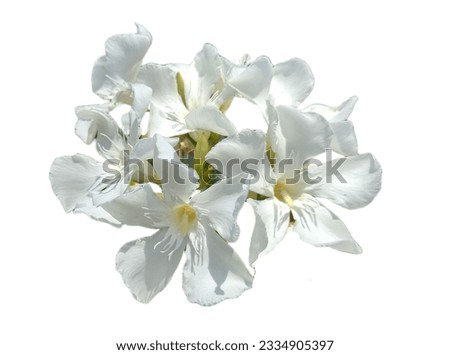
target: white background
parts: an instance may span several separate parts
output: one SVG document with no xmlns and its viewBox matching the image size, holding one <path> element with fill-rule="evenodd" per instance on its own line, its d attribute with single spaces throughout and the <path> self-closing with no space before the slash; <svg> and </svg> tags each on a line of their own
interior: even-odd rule
<svg viewBox="0 0 450 355">
<path fill-rule="evenodd" d="M 449 43 L 450 23 L 444 1 L 230 1 L 38 1 L 3 2 L 0 6 L 1 51 L 0 60 L 2 174 L 0 268 L 1 272 L 0 353 L 5 354 L 115 354 L 116 341 L 243 341 L 258 345 L 259 340 L 332 339 L 336 342 L 330 354 L 385 354 L 416 353 L 449 354 L 449 229 L 449 156 L 448 152 L 450 60 Z M 307 60 L 316 76 L 316 86 L 307 103 L 319 102 L 337 104 L 354 94 L 361 97 L 352 116 L 362 152 L 372 151 L 384 167 L 382 192 L 369 207 L 351 212 L 335 208 L 365 251 L 357 256 L 314 248 L 289 235 L 277 249 L 259 262 L 254 287 L 239 298 L 208 308 L 188 303 L 181 288 L 181 274 L 179 269 L 169 286 L 147 306 L 134 301 L 114 268 L 115 254 L 123 243 L 151 233 L 141 228 L 116 229 L 81 215 L 66 215 L 51 189 L 47 173 L 55 156 L 95 152 L 73 135 L 75 105 L 100 102 L 90 91 L 90 74 L 94 60 L 103 53 L 104 40 L 112 34 L 134 32 L 134 21 L 144 24 L 155 38 L 145 61 L 166 62 L 189 62 L 205 41 L 214 44 L 225 57 L 236 58 L 247 51 L 254 58 L 265 53 L 275 63 L 297 56 Z M 241 219 L 245 224 L 244 233 L 251 233 L 252 212 L 245 208 Z"/>
</svg>

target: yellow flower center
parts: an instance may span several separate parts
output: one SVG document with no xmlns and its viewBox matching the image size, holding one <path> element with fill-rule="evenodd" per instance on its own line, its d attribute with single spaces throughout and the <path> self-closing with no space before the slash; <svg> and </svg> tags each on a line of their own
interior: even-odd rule
<svg viewBox="0 0 450 355">
<path fill-rule="evenodd" d="M 293 200 L 287 189 L 287 186 L 285 182 L 277 182 L 277 183 L 274 188 L 274 193 L 276 198 L 281 201 L 291 206 L 293 202 Z"/>
<path fill-rule="evenodd" d="M 294 200 L 298 199 L 302 194 L 303 190 L 301 187 L 295 184 L 288 184 L 283 180 L 279 180 L 281 181 L 277 181 L 276 185 L 274 187 L 274 194 L 277 199 L 285 203 L 289 206 L 293 206 Z"/>
<path fill-rule="evenodd" d="M 173 208 L 172 213 L 172 222 L 179 230 L 183 235 L 188 235 L 192 228 L 197 222 L 197 214 L 194 208 L 187 204 L 182 204 L 184 205 L 179 205 Z"/>
</svg>

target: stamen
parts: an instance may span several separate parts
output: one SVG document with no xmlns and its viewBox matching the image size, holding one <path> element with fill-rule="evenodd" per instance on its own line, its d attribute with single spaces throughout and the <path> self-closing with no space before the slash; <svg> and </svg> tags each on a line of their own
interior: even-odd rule
<svg viewBox="0 0 450 355">
<path fill-rule="evenodd" d="M 275 197 L 279 200 L 285 203 L 290 206 L 292 206 L 293 202 L 293 200 L 291 196 L 287 190 L 287 187 L 285 182 L 280 181 L 275 185 L 274 190 Z"/>
<path fill-rule="evenodd" d="M 179 205 L 173 208 L 172 215 L 172 222 L 175 227 L 185 236 L 187 236 L 197 221 L 197 214 L 195 209 L 191 206 L 187 204 L 182 204 L 184 205 Z"/>
</svg>

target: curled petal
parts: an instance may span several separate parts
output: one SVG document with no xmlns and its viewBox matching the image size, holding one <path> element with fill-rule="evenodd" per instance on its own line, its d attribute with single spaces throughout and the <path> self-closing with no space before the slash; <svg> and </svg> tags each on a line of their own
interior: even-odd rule
<svg viewBox="0 0 450 355">
<path fill-rule="evenodd" d="M 129 112 L 124 114 L 122 117 L 122 122 L 124 129 L 124 133 L 128 136 L 127 141 L 130 145 L 134 145 L 140 137 L 141 133 L 141 122 L 144 115 L 147 111 L 150 105 L 152 94 L 152 89 L 146 85 L 140 84 L 131 84 L 132 98 L 132 105 Z"/>
<path fill-rule="evenodd" d="M 129 84 L 135 80 L 140 65 L 146 53 L 152 42 L 152 35 L 142 26 L 136 23 L 137 31 L 135 34 L 121 34 L 110 37 L 106 42 L 105 47 L 105 54 L 97 60 L 94 66 L 92 74 L 92 86 L 93 92 L 105 99 L 111 99 L 119 92 L 127 89 Z"/>
<path fill-rule="evenodd" d="M 336 107 L 319 104 L 313 104 L 302 110 L 305 112 L 312 112 L 320 115 L 328 121 L 333 132 L 333 137 L 330 146 L 333 150 L 345 156 L 356 155 L 358 152 L 358 145 L 352 122 L 348 120 L 349 115 L 351 114 L 358 99 L 356 96 L 351 97 L 340 105 Z"/>
<path fill-rule="evenodd" d="M 357 96 L 352 96 L 338 106 L 330 106 L 322 104 L 313 104 L 303 109 L 302 111 L 307 112 L 312 112 L 316 113 L 320 115 L 332 123 L 342 122 L 347 120 L 352 112 L 358 100 Z"/>
<path fill-rule="evenodd" d="M 228 82 L 229 85 L 245 98 L 258 104 L 264 106 L 268 96 L 273 73 L 273 66 L 269 58 L 265 56 L 261 56 L 254 61 L 238 74 L 233 76 Z"/>
<path fill-rule="evenodd" d="M 111 137 L 115 136 L 119 131 L 118 125 L 108 113 L 109 111 L 109 107 L 102 105 L 87 105 L 75 107 L 75 110 L 78 120 L 75 127 L 75 133 L 84 143 L 89 144 L 101 134 Z"/>
<path fill-rule="evenodd" d="M 124 156 L 124 151 L 127 147 L 126 140 L 123 132 L 116 122 L 105 110 L 100 107 L 92 105 L 85 106 L 80 106 L 75 109 L 78 120 L 75 128 L 75 132 L 85 143 L 90 144 L 96 138 L 96 147 L 99 154 L 105 158 L 120 161 Z"/>
</svg>

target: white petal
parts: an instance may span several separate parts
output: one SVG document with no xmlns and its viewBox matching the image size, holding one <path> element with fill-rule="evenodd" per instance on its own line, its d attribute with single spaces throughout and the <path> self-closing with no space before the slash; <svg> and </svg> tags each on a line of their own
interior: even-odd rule
<svg viewBox="0 0 450 355">
<path fill-rule="evenodd" d="M 198 255 L 191 243 L 187 243 L 186 253 L 187 257 L 183 272 L 183 289 L 189 301 L 195 303 L 206 306 L 214 305 L 224 300 L 238 297 L 246 290 L 252 287 L 253 278 L 238 255 L 218 234 L 208 227 L 205 227 L 204 245 Z"/>
<path fill-rule="evenodd" d="M 143 160 L 141 161 L 152 159 L 154 158 L 155 150 L 155 137 L 151 137 L 149 138 L 144 138 L 139 140 L 134 146 L 130 156 L 131 158 L 136 159 Z M 173 138 L 164 138 L 173 148 L 179 143 L 179 137 Z"/>
<path fill-rule="evenodd" d="M 330 247 L 337 250 L 350 253 L 357 254 L 362 252 L 361 248 L 352 237 L 350 233 L 342 221 L 333 213 L 310 196 L 304 194 L 301 201 L 297 200 L 292 208 L 292 212 L 295 220 L 294 230 L 300 237 L 304 241 L 318 247 Z"/>
<path fill-rule="evenodd" d="M 135 112 L 138 118 L 142 119 L 143 115 L 148 111 L 149 107 L 152 97 L 152 88 L 142 84 L 132 84 L 133 97 L 133 101 L 132 108 Z"/>
<path fill-rule="evenodd" d="M 101 175 L 103 171 L 102 164 L 90 157 L 80 154 L 72 156 L 64 156 L 55 159 L 51 167 L 49 175 L 53 191 L 60 201 L 66 212 L 73 211 L 76 207 L 84 204 L 90 189 Z"/>
<path fill-rule="evenodd" d="M 252 174 L 253 178 L 251 182 L 250 190 L 265 195 L 271 195 L 271 174 L 272 170 L 269 163 L 265 152 L 266 146 L 266 136 L 261 130 L 255 130 L 245 129 L 237 134 L 224 139 L 214 146 L 206 156 L 206 160 L 216 169 L 228 177 L 236 176 L 245 172 Z"/>
<path fill-rule="evenodd" d="M 143 26 L 136 24 L 137 28 L 136 34 L 123 34 L 112 36 L 106 41 L 105 48 L 105 55 L 99 58 L 94 66 L 92 74 L 92 90 L 101 97 L 107 99 L 112 98 L 117 92 L 126 88 L 128 83 L 132 83 L 136 76 L 141 62 L 152 42 L 152 36 Z"/>
<path fill-rule="evenodd" d="M 124 283 L 130 290 L 133 295 L 139 302 L 146 303 L 150 302 L 154 296 L 164 289 L 171 279 L 181 259 L 185 245 L 166 250 L 166 246 L 164 242 L 166 238 L 167 229 L 162 229 L 152 236 L 141 239 L 125 244 L 119 251 L 116 257 L 116 269 L 122 276 Z"/>
<path fill-rule="evenodd" d="M 188 112 L 182 101 L 182 99 L 178 92 L 177 81 L 176 79 L 177 71 L 173 70 L 170 66 L 151 63 L 149 63 L 142 66 L 138 75 L 137 81 L 142 83 L 152 88 L 153 91 L 152 102 L 168 115 L 168 116 L 173 115 L 184 117 Z"/>
<path fill-rule="evenodd" d="M 115 172 L 116 173 L 101 180 L 99 186 L 95 188 L 92 192 L 92 201 L 95 206 L 101 206 L 121 196 L 127 192 L 130 188 L 129 181 L 131 180 L 132 172 L 131 172 L 126 176 L 120 172 L 120 174 Z"/>
<path fill-rule="evenodd" d="M 140 188 L 122 195 L 109 202 L 102 205 L 103 209 L 116 219 L 125 225 L 140 226 L 151 228 L 156 228 L 167 227 L 168 225 L 167 219 L 169 207 L 154 193 L 150 186 L 146 185 L 142 188 Z"/>
<path fill-rule="evenodd" d="M 202 50 L 197 54 L 188 70 L 187 75 L 183 76 L 184 84 L 184 89 L 187 107 L 191 110 L 207 104 L 216 90 L 216 86 L 221 82 L 221 62 L 216 48 L 210 44 L 205 44 Z"/>
<path fill-rule="evenodd" d="M 140 84 L 131 84 L 133 102 L 130 111 L 122 116 L 122 123 L 124 128 L 124 132 L 128 135 L 127 140 L 130 145 L 134 145 L 138 140 L 141 133 L 141 122 L 144 115 L 147 111 L 149 107 L 151 101 L 152 93 L 152 89 L 146 85 Z"/>
<path fill-rule="evenodd" d="M 244 203 L 248 193 L 248 182 L 242 174 L 241 176 L 234 179 L 224 179 L 214 184 L 206 190 L 194 196 L 191 200 L 191 204 L 197 209 L 204 211 L 200 218 L 202 222 L 204 222 L 219 233 L 220 236 L 226 240 L 232 242 L 236 241 L 239 235 L 239 228 L 236 219 Z"/>
<path fill-rule="evenodd" d="M 342 122 L 334 122 L 330 123 L 330 127 L 333 132 L 333 137 L 330 143 L 330 148 L 340 154 L 346 156 L 350 156 L 358 154 L 358 145 L 356 135 L 354 129 L 353 123 L 350 121 L 344 121 Z"/>
<path fill-rule="evenodd" d="M 148 127 L 148 136 L 152 137 L 157 134 L 166 137 L 172 137 L 181 135 L 187 133 L 192 131 L 187 128 L 185 123 L 184 118 L 180 119 L 176 116 L 172 116 L 168 117 L 166 112 L 162 111 L 158 106 L 153 105 L 150 112 L 150 119 Z"/>
<path fill-rule="evenodd" d="M 272 148 L 276 154 L 276 164 L 275 169 L 278 174 L 286 174 L 291 173 L 294 169 L 298 169 L 302 167 L 306 160 L 319 154 L 324 152 L 329 145 L 332 136 L 332 132 L 327 121 L 320 116 L 310 113 L 305 115 L 299 110 L 293 107 L 287 106 L 278 106 L 272 111 L 271 118 L 271 122 L 269 128 L 269 137 Z M 287 160 L 292 158 L 292 163 Z"/>
<path fill-rule="evenodd" d="M 85 106 L 79 106 L 74 109 L 78 119 L 75 129 L 75 133 L 84 143 L 89 144 L 100 134 L 104 134 L 110 136 L 116 135 L 119 129 L 114 119 L 108 114 L 109 108 L 103 105 L 87 105 Z"/>
<path fill-rule="evenodd" d="M 137 80 L 152 88 L 153 92 L 148 133 L 149 137 L 158 134 L 168 137 L 184 134 L 190 131 L 185 124 L 185 118 L 188 112 L 178 92 L 176 76 L 177 72 L 172 66 L 149 63 L 143 66 L 140 71 Z"/>
<path fill-rule="evenodd" d="M 220 56 L 221 63 L 222 75 L 225 79 L 230 80 L 236 77 L 240 74 L 249 66 L 250 62 L 250 57 L 248 54 L 244 54 L 242 57 L 235 61 L 231 61 L 224 56 Z"/>
<path fill-rule="evenodd" d="M 264 132 L 257 130 L 245 129 L 240 132 L 224 139 L 214 146 L 206 156 L 206 159 L 217 169 L 222 172 L 227 176 L 233 176 L 243 172 L 242 166 L 242 162 L 249 159 L 256 159 L 259 164 L 265 154 L 266 138 Z M 236 165 L 230 166 L 230 162 L 232 162 L 235 161 Z"/>
<path fill-rule="evenodd" d="M 167 63 L 166 66 L 176 73 L 180 73 L 182 76 L 182 78 L 185 78 L 189 76 L 188 74 L 191 66 L 191 64 L 179 63 Z"/>
<path fill-rule="evenodd" d="M 116 121 L 103 109 L 95 105 L 88 105 L 86 106 L 78 106 L 75 110 L 78 120 L 75 130 L 76 133 L 85 143 L 90 144 L 96 137 L 96 147 L 98 152 L 106 159 L 113 159 L 112 164 L 124 158 L 124 150 L 128 148 L 122 131 L 118 126 Z"/>
<path fill-rule="evenodd" d="M 333 137 L 329 147 L 331 148 L 340 154 L 347 156 L 352 155 L 356 155 L 358 151 L 358 146 L 353 124 L 348 118 L 352 111 L 357 101 L 357 97 L 353 96 L 340 105 L 336 107 L 319 104 L 311 105 L 302 110 L 305 112 L 313 112 L 321 115 L 330 122 L 330 126 L 333 132 Z"/>
<path fill-rule="evenodd" d="M 273 74 L 273 66 L 269 58 L 264 56 L 261 56 L 254 61 L 244 70 L 238 75 L 236 75 L 227 82 L 232 87 L 244 97 L 259 104 L 264 105 L 265 101 L 268 99 L 270 84 Z"/>
<path fill-rule="evenodd" d="M 102 177 L 103 169 L 102 164 L 87 156 L 80 154 L 73 156 L 66 156 L 57 158 L 53 163 L 50 170 L 50 179 L 53 191 L 62 204 L 66 212 L 82 213 L 94 219 L 111 224 L 116 226 L 122 223 L 112 216 L 100 206 L 94 205 L 93 194 L 99 193 L 95 189 L 102 189 L 104 185 L 102 182 Z"/>
<path fill-rule="evenodd" d="M 331 106 L 320 104 L 314 104 L 307 107 L 301 111 L 308 112 L 313 112 L 318 114 L 322 116 L 330 122 L 334 123 L 339 122 L 346 121 L 352 112 L 358 100 L 357 96 L 352 96 L 338 106 Z"/>
<path fill-rule="evenodd" d="M 259 258 L 267 254 L 274 249 L 277 244 L 283 239 L 288 229 L 290 218 L 290 209 L 286 204 L 282 203 L 276 199 L 269 198 L 269 199 L 258 201 L 250 199 L 248 201 L 253 208 L 255 215 L 255 225 L 251 240 L 249 258 L 249 262 L 252 267 Z"/>
<path fill-rule="evenodd" d="M 168 141 L 156 134 L 155 139 L 155 156 L 153 162 L 153 166 L 159 178 L 162 182 L 162 188 L 165 199 L 169 199 L 173 201 L 187 202 L 192 194 L 198 188 L 198 176 L 195 171 L 180 161 L 178 155 Z"/>
<path fill-rule="evenodd" d="M 99 154 L 106 159 L 107 159 L 110 164 L 117 166 L 121 166 L 129 149 L 126 139 L 122 134 L 120 128 L 115 134 L 111 135 L 100 133 L 102 134 L 98 134 L 96 141 L 96 147 Z"/>
<path fill-rule="evenodd" d="M 142 161 L 148 160 L 149 159 L 153 159 L 155 147 L 155 141 L 154 137 L 150 137 L 152 138 L 146 138 L 138 140 L 136 144 L 134 146 L 130 156 L 133 159 L 138 159 Z"/>
<path fill-rule="evenodd" d="M 108 213 L 108 212 L 104 210 L 102 206 L 95 206 L 92 199 L 86 199 L 86 203 L 81 206 L 76 208 L 73 212 L 76 213 L 82 213 L 96 220 L 110 224 L 117 227 L 123 224 Z"/>
<path fill-rule="evenodd" d="M 218 109 L 212 106 L 205 106 L 190 112 L 185 118 L 186 122 L 186 126 L 191 130 L 204 130 L 217 133 L 224 136 L 228 136 L 237 133 L 236 129 L 232 122 Z"/>
<path fill-rule="evenodd" d="M 314 84 L 314 77 L 307 63 L 301 59 L 297 58 L 293 58 L 285 62 L 281 63 L 275 65 L 273 77 L 270 87 L 270 94 L 273 100 L 275 106 L 281 105 L 296 106 L 300 105 L 312 91 Z"/>
<path fill-rule="evenodd" d="M 311 182 L 319 180 L 319 182 L 308 184 L 304 191 L 316 197 L 326 198 L 341 206 L 349 209 L 353 209 L 363 207 L 371 202 L 381 189 L 381 177 L 382 173 L 381 166 L 372 154 L 367 153 L 359 155 L 333 160 L 320 166 L 311 165 L 308 169 L 308 176 Z"/>
</svg>

